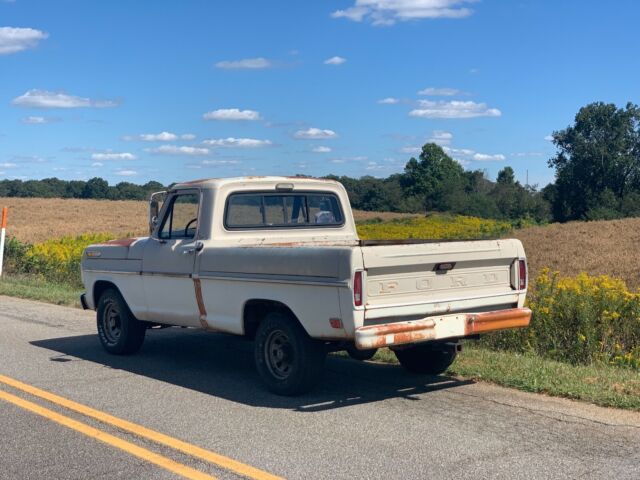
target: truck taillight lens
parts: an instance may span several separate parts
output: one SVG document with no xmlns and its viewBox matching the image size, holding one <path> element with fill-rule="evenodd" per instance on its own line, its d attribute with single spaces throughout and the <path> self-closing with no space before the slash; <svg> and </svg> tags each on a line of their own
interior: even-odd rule
<svg viewBox="0 0 640 480">
<path fill-rule="evenodd" d="M 523 290 L 527 288 L 527 279 L 528 277 L 526 260 L 520 259 L 518 262 L 518 289 Z"/>
<path fill-rule="evenodd" d="M 362 271 L 357 271 L 354 275 L 353 289 L 354 301 L 354 306 L 362 306 L 363 302 L 362 285 Z"/>
</svg>

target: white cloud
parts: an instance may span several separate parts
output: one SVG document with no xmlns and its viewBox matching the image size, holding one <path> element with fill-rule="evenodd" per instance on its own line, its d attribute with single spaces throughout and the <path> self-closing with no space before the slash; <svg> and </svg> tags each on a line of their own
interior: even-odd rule
<svg viewBox="0 0 640 480">
<path fill-rule="evenodd" d="M 516 157 L 538 157 L 543 156 L 543 152 L 518 152 L 516 153 L 512 153 L 511 156 Z"/>
<path fill-rule="evenodd" d="M 18 166 L 16 163 L 6 162 L 2 163 L 0 163 L 0 168 L 14 168 Z"/>
<path fill-rule="evenodd" d="M 119 170 L 115 172 L 115 175 L 122 176 L 136 176 L 137 174 L 137 172 L 133 170 Z"/>
<path fill-rule="evenodd" d="M 216 68 L 227 69 L 264 69 L 272 67 L 273 65 L 271 61 L 265 58 L 261 57 L 255 58 L 250 58 L 238 60 L 224 61 L 220 61 L 215 64 Z"/>
<path fill-rule="evenodd" d="M 323 146 L 317 146 L 312 149 L 312 152 L 317 153 L 329 153 L 333 150 L 329 147 Z"/>
<path fill-rule="evenodd" d="M 478 103 L 471 101 L 441 101 L 421 100 L 419 103 L 420 108 L 409 111 L 409 115 L 414 117 L 429 118 L 463 119 L 481 117 L 498 117 L 502 115 L 501 111 L 495 108 L 489 108 L 486 103 Z"/>
<path fill-rule="evenodd" d="M 300 139 L 328 139 L 335 138 L 337 135 L 335 131 L 327 129 L 322 129 L 311 127 L 306 130 L 299 130 L 295 132 L 294 137 Z"/>
<path fill-rule="evenodd" d="M 179 139 L 186 140 L 191 140 L 195 139 L 195 135 L 191 134 L 185 134 L 179 135 L 171 132 L 163 131 L 156 134 L 142 134 L 134 136 L 129 135 L 122 137 L 123 140 L 128 141 L 136 141 L 157 142 L 161 142 L 174 141 Z"/>
<path fill-rule="evenodd" d="M 332 65 L 337 66 L 343 64 L 347 61 L 347 59 L 339 56 L 334 56 L 324 61 L 323 63 L 327 65 Z"/>
<path fill-rule="evenodd" d="M 418 154 L 421 152 L 421 147 L 413 146 L 405 146 L 400 149 L 401 154 L 402 153 L 411 154 L 411 155 Z"/>
<path fill-rule="evenodd" d="M 208 148 L 188 146 L 162 145 L 156 148 L 146 149 L 144 150 L 154 154 L 171 155 L 183 155 L 196 156 L 207 155 L 211 152 Z"/>
<path fill-rule="evenodd" d="M 554 139 L 552 135 L 548 135 L 544 137 L 544 140 L 549 141 L 553 141 Z"/>
<path fill-rule="evenodd" d="M 44 124 L 56 122 L 60 120 L 60 119 L 55 117 L 33 116 L 27 116 L 20 121 L 25 124 Z"/>
<path fill-rule="evenodd" d="M 48 38 L 48 33 L 36 29 L 28 28 L 0 27 L 0 55 L 6 55 L 16 53 L 31 48 L 35 48 L 41 40 Z"/>
<path fill-rule="evenodd" d="M 449 132 L 444 131 L 440 130 L 436 130 L 432 132 L 432 136 L 429 140 L 429 142 L 435 143 L 442 146 L 450 144 L 453 138 L 453 134 Z"/>
<path fill-rule="evenodd" d="M 90 165 L 93 167 L 101 167 L 105 165 L 101 162 L 94 162 Z"/>
<path fill-rule="evenodd" d="M 253 121 L 261 119 L 259 112 L 252 110 L 242 110 L 235 108 L 229 108 L 227 109 L 220 109 L 208 112 L 203 115 L 204 120 L 218 120 L 225 121 L 223 120 L 238 121 Z"/>
<path fill-rule="evenodd" d="M 330 162 L 333 163 L 339 164 L 353 162 L 362 162 L 368 160 L 368 156 L 354 156 L 350 157 L 341 157 L 329 159 Z"/>
<path fill-rule="evenodd" d="M 12 104 L 18 106 L 36 108 L 105 108 L 118 106 L 118 102 L 111 100 L 98 100 L 82 97 L 67 94 L 63 92 L 54 92 L 43 90 L 33 89 L 20 96 L 13 99 Z"/>
<path fill-rule="evenodd" d="M 120 160 L 125 160 L 127 161 L 134 160 L 137 158 L 135 155 L 128 152 L 123 152 L 119 153 L 115 152 L 105 152 L 103 153 L 94 153 L 91 155 L 91 159 L 97 161 Z"/>
<path fill-rule="evenodd" d="M 143 134 L 139 135 L 139 139 L 143 141 L 149 141 L 153 142 L 158 141 L 173 141 L 178 138 L 176 134 L 164 131 L 157 134 Z"/>
<path fill-rule="evenodd" d="M 355 0 L 354 6 L 343 10 L 338 10 L 332 13 L 332 18 L 346 18 L 353 21 L 359 22 L 366 20 L 375 25 L 392 25 L 398 21 L 403 21 L 419 19 L 452 18 L 463 18 L 472 14 L 472 10 L 462 5 L 472 3 L 477 0 Z"/>
<path fill-rule="evenodd" d="M 36 155 L 13 155 L 10 159 L 15 160 L 22 162 L 35 163 L 43 163 L 47 161 L 47 159 Z M 50 157 L 50 159 L 56 158 L 54 157 Z"/>
<path fill-rule="evenodd" d="M 400 103 L 400 100 L 397 98 L 392 97 L 388 97 L 377 101 L 378 104 L 396 104 Z"/>
<path fill-rule="evenodd" d="M 211 166 L 212 165 L 236 165 L 242 163 L 238 160 L 204 160 L 200 163 L 203 165 Z"/>
<path fill-rule="evenodd" d="M 506 159 L 505 155 L 501 154 L 491 154 L 475 153 L 472 157 L 473 160 L 478 161 L 503 161 Z"/>
<path fill-rule="evenodd" d="M 419 91 L 418 94 L 428 96 L 455 96 L 464 93 L 459 90 L 454 88 L 446 88 L 448 87 L 440 88 L 430 87 Z"/>
<path fill-rule="evenodd" d="M 209 139 L 204 141 L 203 143 L 210 146 L 215 147 L 238 148 L 258 148 L 270 146 L 273 144 L 270 140 L 263 140 L 248 138 L 239 138 L 229 137 L 222 139 Z"/>
<path fill-rule="evenodd" d="M 443 148 L 446 153 L 463 165 L 468 165 L 472 161 L 478 161 L 482 162 L 487 161 L 502 161 L 506 160 L 506 156 L 502 154 L 488 154 L 476 152 L 475 150 L 469 149 L 463 149 L 451 148 L 444 146 Z"/>
</svg>

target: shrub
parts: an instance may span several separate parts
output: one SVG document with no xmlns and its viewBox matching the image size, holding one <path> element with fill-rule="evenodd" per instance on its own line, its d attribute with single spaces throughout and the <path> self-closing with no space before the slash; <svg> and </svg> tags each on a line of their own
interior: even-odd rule
<svg viewBox="0 0 640 480">
<path fill-rule="evenodd" d="M 57 281 L 75 285 L 81 285 L 80 270 L 80 263 L 83 250 L 89 245 L 106 241 L 114 237 L 109 234 L 85 234 L 74 237 L 64 237 L 28 246 L 18 266 L 17 272 L 41 275 L 50 281 Z"/>
<path fill-rule="evenodd" d="M 575 364 L 586 364 L 602 361 L 617 365 L 640 368 L 640 294 L 630 292 L 623 281 L 605 275 L 593 276 L 582 273 L 572 278 L 561 278 L 557 272 L 552 273 L 546 268 L 537 278 L 529 297 L 529 305 L 533 312 L 532 324 L 528 329 L 509 331 L 487 336 L 482 341 L 494 348 L 521 351 L 531 351 L 546 357 Z"/>
<path fill-rule="evenodd" d="M 384 223 L 372 223 L 362 224 L 357 226 L 358 235 L 363 239 L 469 239 L 498 237 L 504 235 L 512 230 L 512 225 L 508 222 L 464 216 L 438 214 L 420 218 L 400 219 Z"/>
<path fill-rule="evenodd" d="M 5 243 L 3 263 L 3 271 L 7 273 L 21 273 L 22 266 L 24 265 L 24 259 L 30 245 L 18 241 L 16 238 L 12 237 L 7 239 Z"/>
</svg>

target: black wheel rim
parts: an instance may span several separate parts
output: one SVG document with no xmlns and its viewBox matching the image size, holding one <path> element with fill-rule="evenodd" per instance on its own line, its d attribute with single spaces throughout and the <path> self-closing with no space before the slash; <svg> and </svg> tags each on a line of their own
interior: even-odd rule
<svg viewBox="0 0 640 480">
<path fill-rule="evenodd" d="M 102 321 L 103 330 L 105 338 L 109 344 L 116 344 L 121 334 L 121 327 L 122 325 L 120 311 L 117 305 L 112 302 L 108 302 L 104 310 Z"/>
<path fill-rule="evenodd" d="M 293 365 L 293 351 L 291 343 L 286 333 L 281 330 L 273 330 L 266 339 L 264 352 L 265 356 L 265 362 L 272 376 L 280 380 L 284 380 L 290 376 Z"/>
</svg>

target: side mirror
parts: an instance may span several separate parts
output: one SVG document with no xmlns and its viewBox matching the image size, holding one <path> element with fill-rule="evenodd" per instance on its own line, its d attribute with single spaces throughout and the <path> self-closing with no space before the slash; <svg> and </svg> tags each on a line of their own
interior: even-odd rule
<svg viewBox="0 0 640 480">
<path fill-rule="evenodd" d="M 149 235 L 151 236 L 157 226 L 159 219 L 159 214 L 161 207 L 161 202 L 164 198 L 166 192 L 157 192 L 152 194 L 149 203 Z"/>
</svg>

